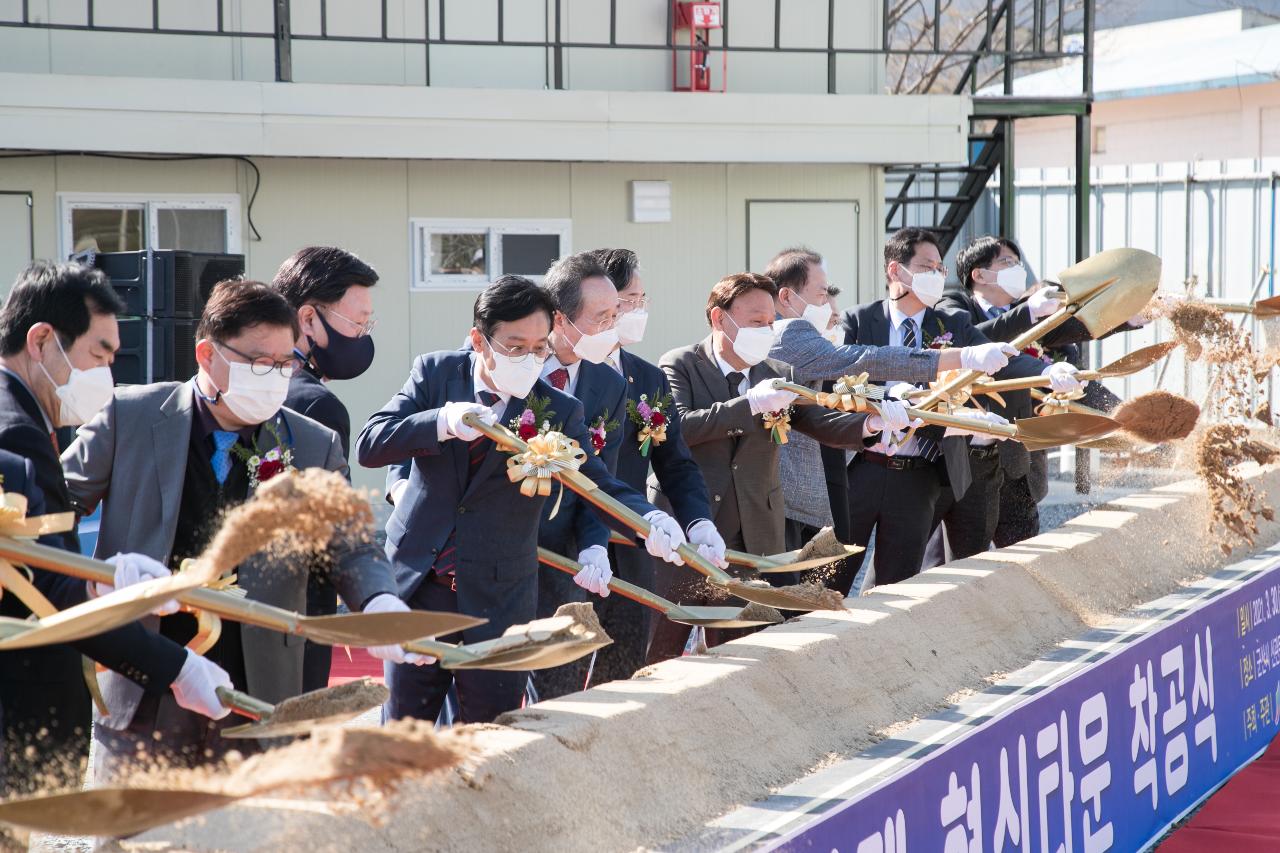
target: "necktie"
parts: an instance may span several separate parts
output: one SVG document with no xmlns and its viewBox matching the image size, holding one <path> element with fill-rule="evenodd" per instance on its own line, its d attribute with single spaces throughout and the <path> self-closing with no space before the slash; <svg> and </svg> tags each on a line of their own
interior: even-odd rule
<svg viewBox="0 0 1280 853">
<path fill-rule="evenodd" d="M 1004 313 L 1004 308 L 997 306 L 991 306 L 987 312 L 988 319 L 994 319 Z"/>
<path fill-rule="evenodd" d="M 440 576 L 455 574 L 457 565 L 456 530 L 455 525 L 433 565 L 433 571 Z M 469 458 L 468 483 L 493 445 L 492 441 L 486 437 L 482 436 L 469 442 L 468 449 Z M 491 408 L 497 403 L 499 398 L 493 393 L 482 389 L 477 396 L 482 404 Z"/>
<path fill-rule="evenodd" d="M 908 318 L 901 323 L 902 346 L 913 349 L 917 348 L 917 335 L 915 325 L 915 320 Z"/>
<path fill-rule="evenodd" d="M 726 378 L 731 396 L 736 397 L 741 394 L 740 387 L 746 376 L 742 372 L 735 371 L 728 373 Z"/>
<path fill-rule="evenodd" d="M 231 458 L 230 449 L 238 439 L 238 433 L 224 430 L 213 430 L 214 449 L 211 460 L 214 475 L 219 486 L 224 485 L 231 469 Z"/>
<path fill-rule="evenodd" d="M 547 378 L 550 383 L 558 390 L 564 391 L 567 386 L 569 375 L 567 368 L 561 367 L 552 371 Z"/>
</svg>

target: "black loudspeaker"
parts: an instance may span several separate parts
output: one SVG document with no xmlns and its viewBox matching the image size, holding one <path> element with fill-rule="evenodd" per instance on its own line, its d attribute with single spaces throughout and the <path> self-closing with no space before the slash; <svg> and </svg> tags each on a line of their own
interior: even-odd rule
<svg viewBox="0 0 1280 853">
<path fill-rule="evenodd" d="M 121 317 L 119 321 L 121 348 L 116 354 L 112 367 L 112 374 L 117 384 L 142 384 L 161 381 L 186 380 L 193 376 L 197 370 L 194 351 L 197 319 Z"/>
<path fill-rule="evenodd" d="M 200 253 L 168 250 L 148 251 L 100 253 L 93 256 L 92 263 L 108 275 L 114 288 L 126 303 L 126 314 L 135 316 L 191 318 L 198 320 L 212 287 L 222 280 L 243 275 L 245 267 L 243 255 Z"/>
</svg>

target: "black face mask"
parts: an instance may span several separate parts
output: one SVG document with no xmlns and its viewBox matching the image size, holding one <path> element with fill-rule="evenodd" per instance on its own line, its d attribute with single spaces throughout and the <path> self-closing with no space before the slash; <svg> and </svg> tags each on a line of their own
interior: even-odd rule
<svg viewBox="0 0 1280 853">
<path fill-rule="evenodd" d="M 338 333 L 325 319 L 322 312 L 317 309 L 316 314 L 325 330 L 328 338 L 328 344 L 324 347 L 319 347 L 308 335 L 308 341 L 311 345 L 310 356 L 316 367 L 325 378 L 343 380 L 356 378 L 368 369 L 374 358 L 375 349 L 372 337 L 368 335 L 353 337 Z"/>
</svg>

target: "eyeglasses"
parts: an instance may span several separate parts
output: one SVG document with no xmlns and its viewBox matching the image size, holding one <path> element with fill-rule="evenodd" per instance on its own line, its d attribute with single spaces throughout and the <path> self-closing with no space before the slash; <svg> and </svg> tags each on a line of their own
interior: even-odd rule
<svg viewBox="0 0 1280 853">
<path fill-rule="evenodd" d="M 251 373 L 260 376 L 266 376 L 276 369 L 286 378 L 290 378 L 300 365 L 299 361 L 295 356 L 283 361 L 278 361 L 268 356 L 255 357 L 245 353 L 223 342 L 218 342 L 215 346 L 226 350 L 243 359 L 249 364 Z"/>
<path fill-rule="evenodd" d="M 351 319 L 328 307 L 316 306 L 316 310 L 335 316 L 349 324 L 351 328 L 358 330 L 358 336 L 366 336 L 371 334 L 377 324 L 377 319 L 371 316 L 369 320 L 362 324 Z"/>
<path fill-rule="evenodd" d="M 531 349 L 524 346 L 518 346 L 510 347 L 491 338 L 486 338 L 494 349 L 495 354 L 500 354 L 512 361 L 520 361 L 531 355 L 539 362 L 545 361 L 549 357 L 551 350 L 550 345 L 545 343 Z M 497 348 L 501 348 L 500 352 Z"/>
<path fill-rule="evenodd" d="M 996 258 L 989 268 L 996 269 L 1013 268 L 1022 266 L 1021 260 L 1015 257 L 1007 256 Z"/>
<path fill-rule="evenodd" d="M 908 267 L 912 272 L 936 272 L 941 273 L 945 278 L 949 273 L 948 268 L 944 264 L 932 265 L 925 263 L 918 263 L 914 264 L 909 264 Z M 913 269 L 913 267 L 919 267 L 923 269 Z"/>
<path fill-rule="evenodd" d="M 619 308 L 622 313 L 628 313 L 639 310 L 646 310 L 650 301 L 649 297 L 647 295 L 638 297 L 625 297 L 619 299 Z"/>
</svg>

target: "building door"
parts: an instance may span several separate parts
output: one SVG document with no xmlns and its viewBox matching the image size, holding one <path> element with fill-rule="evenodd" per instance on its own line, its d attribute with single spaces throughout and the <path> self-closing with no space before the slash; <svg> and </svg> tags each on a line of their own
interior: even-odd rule
<svg viewBox="0 0 1280 853">
<path fill-rule="evenodd" d="M 0 191 L 0 302 L 4 298 L 19 273 L 33 257 L 32 195 L 27 191 Z"/>
<path fill-rule="evenodd" d="M 762 273 L 771 258 L 784 248 L 803 245 L 823 255 L 829 281 L 844 291 L 838 301 L 844 307 L 858 303 L 859 235 L 860 204 L 854 200 L 747 200 L 747 258 L 750 271 Z"/>
</svg>

